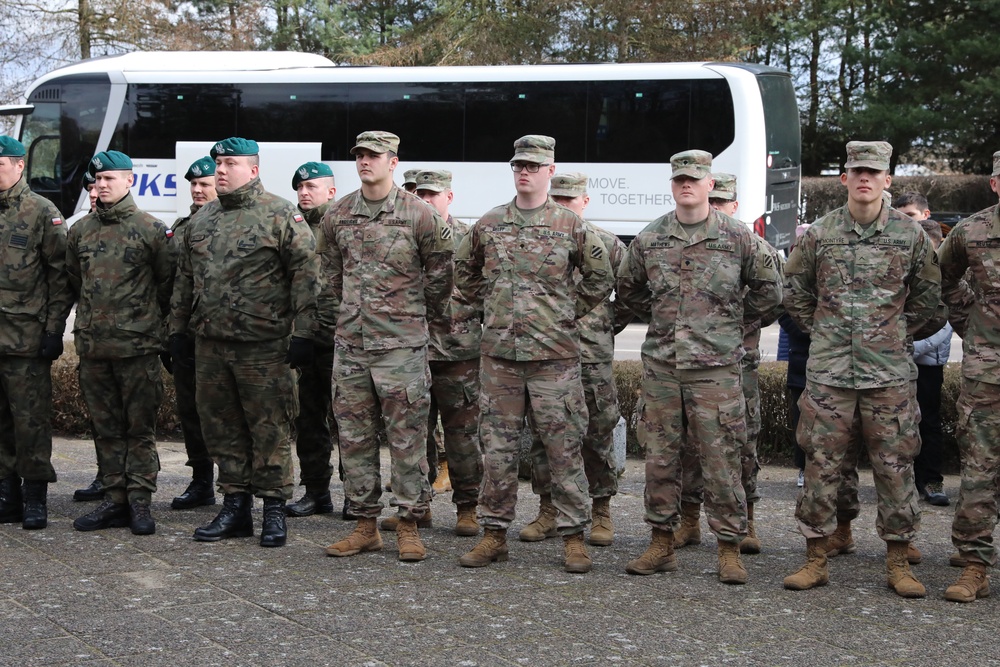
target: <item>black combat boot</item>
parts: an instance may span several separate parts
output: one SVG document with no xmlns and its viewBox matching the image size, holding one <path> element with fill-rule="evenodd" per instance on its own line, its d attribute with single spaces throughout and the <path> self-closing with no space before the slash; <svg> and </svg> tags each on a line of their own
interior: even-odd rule
<svg viewBox="0 0 1000 667">
<path fill-rule="evenodd" d="M 125 503 L 115 503 L 107 499 L 93 511 L 75 520 L 73 525 L 76 530 L 85 532 L 114 527 L 124 527 L 129 525 L 130 519 L 129 506 Z"/>
<path fill-rule="evenodd" d="M 219 513 L 208 525 L 197 528 L 194 533 L 195 541 L 213 542 L 228 538 L 253 536 L 253 524 L 251 512 L 253 501 L 252 496 L 248 493 L 242 493 L 224 494 L 223 506 Z"/>
<path fill-rule="evenodd" d="M 0 523 L 14 523 L 21 522 L 23 517 L 23 503 L 21 491 L 21 479 L 15 475 L 12 475 L 0 481 Z"/>
<path fill-rule="evenodd" d="M 200 506 L 216 505 L 213 480 L 214 474 L 214 464 L 210 461 L 206 463 L 200 463 L 194 466 L 192 480 L 184 492 L 172 500 L 171 505 L 172 509 L 190 509 Z"/>
<path fill-rule="evenodd" d="M 74 491 L 73 498 L 74 501 L 94 501 L 104 499 L 104 491 L 100 474 L 98 474 L 89 486 Z"/>
<path fill-rule="evenodd" d="M 310 489 L 307 487 L 306 493 L 302 496 L 300 500 L 285 507 L 285 512 L 287 516 L 294 517 L 303 517 L 315 514 L 325 514 L 333 512 L 333 505 L 329 489 Z"/>
<path fill-rule="evenodd" d="M 150 503 L 147 501 L 136 500 L 130 504 L 129 508 L 130 512 L 130 528 L 133 535 L 150 535 L 155 534 L 155 523 L 150 511 Z"/>
<path fill-rule="evenodd" d="M 279 547 L 286 545 L 287 535 L 287 530 L 285 518 L 285 500 L 265 497 L 264 502 L 263 519 L 260 540 L 260 545 L 264 547 Z"/>
<path fill-rule="evenodd" d="M 44 529 L 47 525 L 47 481 L 24 480 L 22 492 L 24 501 L 23 510 L 22 528 L 27 530 Z"/>
</svg>

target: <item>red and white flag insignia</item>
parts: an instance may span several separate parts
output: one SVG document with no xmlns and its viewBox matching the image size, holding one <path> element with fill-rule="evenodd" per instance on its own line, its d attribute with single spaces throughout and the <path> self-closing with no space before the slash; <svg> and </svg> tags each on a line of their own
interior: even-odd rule
<svg viewBox="0 0 1000 667">
<path fill-rule="evenodd" d="M 52 224 L 55 225 L 61 225 L 63 222 L 62 218 L 56 217 L 51 219 Z"/>
</svg>

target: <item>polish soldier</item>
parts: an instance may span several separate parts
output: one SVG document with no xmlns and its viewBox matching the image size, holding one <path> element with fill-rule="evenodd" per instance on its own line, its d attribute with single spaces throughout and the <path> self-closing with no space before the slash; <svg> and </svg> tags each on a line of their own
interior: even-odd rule
<svg viewBox="0 0 1000 667">
<path fill-rule="evenodd" d="M 462 242 L 455 261 L 456 281 L 465 296 L 485 309 L 482 349 L 480 436 L 484 450 L 484 478 L 479 501 L 479 522 L 486 529 L 483 539 L 459 561 L 464 567 L 482 567 L 508 558 L 506 531 L 515 517 L 519 438 L 529 406 L 549 463 L 552 502 L 557 511 L 556 526 L 564 541 L 564 567 L 567 572 L 586 573 L 593 567 L 583 539 L 590 515 L 581 449 L 587 411 L 581 377 L 579 320 L 606 299 L 612 290 L 612 271 L 604 244 L 576 213 L 555 203 L 548 195 L 549 180 L 554 174 L 555 139 L 541 135 L 528 135 L 516 140 L 510 164 L 514 173 L 515 199 L 484 214 Z"/>
<path fill-rule="evenodd" d="M 89 169 L 95 174 L 98 201 L 95 212 L 84 217 L 68 231 L 66 266 L 77 301 L 74 332 L 79 364 L 80 389 L 91 416 L 105 498 L 98 508 L 74 521 L 74 528 L 83 532 L 129 525 L 134 535 L 154 534 L 156 524 L 149 510 L 160 466 L 155 441 L 156 416 L 162 397 L 160 357 L 164 350 L 163 327 L 168 310 L 173 268 L 169 229 L 158 219 L 138 209 L 129 191 L 134 181 L 131 158 L 119 151 L 105 151 L 92 157 Z"/>
<path fill-rule="evenodd" d="M 671 186 L 677 209 L 648 225 L 631 243 L 618 282 L 618 296 L 651 322 L 642 352 L 644 371 L 639 433 L 646 452 L 646 520 L 652 527 L 652 541 L 646 552 L 626 565 L 628 573 L 644 575 L 677 570 L 673 533 L 677 529 L 681 490 L 680 451 L 685 440 L 697 449 L 705 486 L 706 511 L 710 528 L 718 537 L 719 580 L 727 584 L 744 584 L 748 576 L 740 558 L 739 545 L 747 533 L 747 508 L 742 483 L 740 453 L 746 442 L 745 401 L 741 386 L 743 319 L 774 309 L 781 301 L 780 271 L 770 254 L 762 250 L 744 224 L 710 207 L 709 196 L 715 183 L 711 176 L 712 154 L 697 149 L 673 155 Z"/>
<path fill-rule="evenodd" d="M 188 363 L 193 343 L 199 412 L 210 454 L 219 466 L 218 484 L 224 494 L 222 509 L 210 523 L 195 530 L 194 540 L 209 542 L 253 535 L 252 496 L 262 497 L 264 506 L 260 546 L 281 547 L 288 541 L 284 507 L 292 492 L 291 429 L 299 407 L 293 370 L 312 363 L 319 262 L 312 233 L 302 215 L 290 202 L 265 191 L 259 177 L 259 148 L 255 141 L 233 136 L 215 144 L 209 154 L 215 161 L 217 198 L 194 215 L 180 238 L 178 269 L 171 305 L 170 342 L 175 364 Z"/>
<path fill-rule="evenodd" d="M 52 444 L 51 425 L 52 399 L 50 364 L 63 352 L 63 333 L 72 302 L 65 264 L 66 231 L 61 214 L 51 202 L 30 190 L 23 176 L 26 151 L 22 143 L 8 136 L 0 135 L 0 258 L 4 274 L 4 295 L 0 307 L 0 523 L 21 522 L 24 529 L 41 529 L 47 526 L 47 485 L 57 480 L 51 461 Z"/>
</svg>

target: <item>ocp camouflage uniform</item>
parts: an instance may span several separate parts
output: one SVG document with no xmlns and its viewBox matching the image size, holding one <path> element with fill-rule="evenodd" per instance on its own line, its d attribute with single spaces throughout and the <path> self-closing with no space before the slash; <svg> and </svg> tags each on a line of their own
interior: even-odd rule
<svg viewBox="0 0 1000 667">
<path fill-rule="evenodd" d="M 613 378 L 614 337 L 635 317 L 623 300 L 612 300 L 610 295 L 577 322 L 580 339 L 581 361 L 581 376 L 588 416 L 586 429 L 582 439 L 581 451 L 590 498 L 605 498 L 617 494 L 618 480 L 613 461 L 613 431 L 620 417 L 616 385 Z M 538 433 L 537 424 L 532 424 L 532 491 L 539 495 L 549 495 L 551 491 L 551 475 L 545 450 Z M 626 252 L 626 246 L 617 236 L 591 223 L 585 223 L 587 228 L 598 236 L 608 251 L 610 267 L 617 271 Z"/>
<path fill-rule="evenodd" d="M 483 473 L 482 453 L 478 436 L 480 413 L 480 351 L 482 332 L 482 312 L 480 307 L 465 297 L 458 288 L 454 287 L 445 311 L 440 317 L 429 321 L 429 337 L 428 355 L 432 381 L 432 404 L 430 424 L 436 423 L 435 412 L 440 413 L 449 473 L 453 490 L 452 501 L 455 505 L 477 504 Z M 455 247 L 459 247 L 472 228 L 449 215 L 446 223 L 450 228 Z"/>
<path fill-rule="evenodd" d="M 799 403 L 801 416 L 796 437 L 811 462 L 806 468 L 804 488 L 796 510 L 800 531 L 809 539 L 829 536 L 836 527 L 838 489 L 845 457 L 851 446 L 855 412 L 860 414 L 860 436 L 867 449 L 878 491 L 877 533 L 886 541 L 911 542 L 920 523 L 911 464 L 919 448 L 916 403 L 911 383 L 914 371 L 906 340 L 934 314 L 940 295 L 940 277 L 935 252 L 917 222 L 887 206 L 867 229 L 854 222 L 846 205 L 822 217 L 800 238 L 785 267 L 786 283 L 785 307 L 802 331 L 811 335 L 806 389 Z"/>
<path fill-rule="evenodd" d="M 1000 338 L 1000 206 L 994 205 L 958 223 L 950 232 L 940 250 L 943 296 L 952 313 L 965 327 L 963 332 L 962 387 L 957 406 L 958 416 L 957 436 L 961 455 L 961 481 L 960 494 L 952 526 L 952 542 L 967 561 L 993 565 L 997 557 L 992 535 L 997 522 L 996 484 L 1000 478 Z M 970 290 L 974 300 L 970 307 L 962 297 Z M 967 271 L 972 275 L 967 282 L 962 280 Z"/>
<path fill-rule="evenodd" d="M 427 361 L 428 319 L 437 316 L 446 305 L 453 286 L 451 267 L 453 248 L 450 227 L 421 200 L 394 185 L 377 211 L 370 211 L 359 189 L 330 205 L 321 226 L 326 245 L 323 255 L 323 275 L 339 309 L 334 366 L 334 411 L 339 427 L 345 491 L 354 515 L 377 518 L 383 508 L 379 453 L 376 434 L 380 420 L 384 421 L 392 458 L 391 487 L 399 505 L 401 519 L 421 519 L 427 511 L 430 498 L 427 461 L 425 453 L 431 379 Z"/>
<path fill-rule="evenodd" d="M 681 491 L 680 456 L 684 437 L 697 448 L 705 485 L 705 507 L 710 527 L 721 542 L 738 543 L 747 531 L 746 499 L 740 480 L 740 453 L 746 442 L 745 404 L 738 362 L 743 358 L 743 319 L 773 309 L 781 300 L 780 272 L 772 256 L 757 244 L 744 224 L 712 208 L 704 225 L 689 236 L 672 211 L 643 229 L 628 248 L 618 285 L 618 294 L 636 313 L 650 318 L 651 325 L 642 349 L 644 376 L 639 436 L 646 450 L 646 521 L 656 528 L 676 530 Z"/>
<path fill-rule="evenodd" d="M 43 334 L 50 332 L 62 336 L 72 299 L 65 267 L 66 227 L 60 213 L 50 201 L 30 191 L 23 177 L 13 187 L 0 193 L 0 347 L 0 481 L 15 475 L 26 480 L 56 482 L 56 474 L 51 462 L 52 443 L 51 428 L 52 395 L 50 370 L 51 361 L 38 357 Z"/>
<path fill-rule="evenodd" d="M 89 410 L 98 454 L 98 464 L 107 499 L 114 503 L 149 502 L 160 467 L 155 441 L 156 416 L 163 395 L 159 354 L 164 348 L 164 322 L 169 306 L 170 290 L 174 269 L 169 230 L 158 218 L 138 210 L 130 193 L 109 208 L 99 203 L 96 210 L 78 221 L 68 232 L 66 263 L 71 284 L 78 300 L 74 328 L 76 350 L 80 359 L 79 374 L 81 392 Z"/>
<path fill-rule="evenodd" d="M 590 521 L 581 448 L 587 411 L 581 379 L 579 319 L 594 309 L 611 293 L 613 276 L 607 252 L 599 237 L 575 214 L 549 199 L 526 220 L 513 201 L 485 213 L 462 243 L 455 261 L 456 281 L 465 296 L 484 307 L 480 437 L 484 451 L 484 476 L 478 513 L 480 522 L 485 528 L 506 530 L 516 517 L 518 442 L 529 404 L 548 459 L 552 482 L 552 503 L 558 509 L 557 528 L 564 537 L 582 532 Z M 580 271 L 580 282 L 574 283 L 573 271 Z"/>
<path fill-rule="evenodd" d="M 289 499 L 292 491 L 291 427 L 299 408 L 294 371 L 284 362 L 290 335 L 311 340 L 314 335 L 319 263 L 312 234 L 294 204 L 265 191 L 258 177 L 204 205 L 181 235 L 178 272 L 171 305 L 171 335 L 194 333 L 196 344 L 196 383 L 200 417 L 210 453 L 219 467 L 218 485 L 225 495 L 253 493 L 262 498 Z"/>
</svg>

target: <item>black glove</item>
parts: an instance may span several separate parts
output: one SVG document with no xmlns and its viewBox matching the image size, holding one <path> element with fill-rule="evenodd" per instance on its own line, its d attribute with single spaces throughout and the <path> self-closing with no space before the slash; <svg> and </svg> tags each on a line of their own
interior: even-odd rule
<svg viewBox="0 0 1000 667">
<path fill-rule="evenodd" d="M 314 344 L 312 340 L 292 336 L 285 360 L 293 370 L 312 364 L 314 360 Z"/>
<path fill-rule="evenodd" d="M 173 375 L 173 367 L 172 358 L 169 352 L 164 351 L 159 353 L 159 357 L 163 366 L 169 374 Z"/>
<path fill-rule="evenodd" d="M 173 363 L 182 368 L 189 369 L 194 368 L 194 343 L 186 334 L 174 334 L 169 337 L 169 354 Z"/>
<path fill-rule="evenodd" d="M 39 354 L 40 359 L 53 361 L 59 358 L 64 350 L 62 335 L 54 332 L 45 332 L 42 337 Z"/>
</svg>

